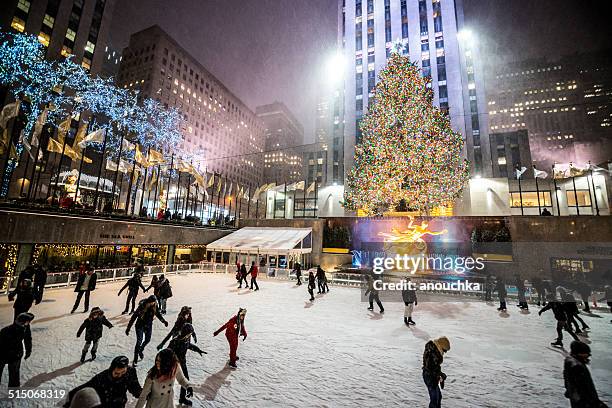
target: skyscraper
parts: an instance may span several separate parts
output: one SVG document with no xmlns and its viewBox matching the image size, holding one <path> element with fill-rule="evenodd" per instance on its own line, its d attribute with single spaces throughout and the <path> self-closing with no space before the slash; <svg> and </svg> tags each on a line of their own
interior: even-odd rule
<svg viewBox="0 0 612 408">
<path fill-rule="evenodd" d="M 38 39 L 47 49 L 47 58 L 56 59 L 62 56 L 74 55 L 74 61 L 89 70 L 93 74 L 97 74 L 101 71 L 107 47 L 111 16 L 115 0 L 97 0 L 93 1 L 77 0 L 3 0 L 0 4 L 0 26 L 4 29 L 10 29 L 35 35 Z"/>
<path fill-rule="evenodd" d="M 339 0 L 339 41 L 343 47 L 345 63 L 344 88 L 344 162 L 346 171 L 352 167 L 354 159 L 354 149 L 361 137 L 359 123 L 367 109 L 376 84 L 379 72 L 385 67 L 387 59 L 394 49 L 409 57 L 411 61 L 421 68 L 424 76 L 430 76 L 435 105 L 448 112 L 453 129 L 465 137 L 465 155 L 471 161 L 471 176 L 491 176 L 491 167 L 487 133 L 488 129 L 483 75 L 480 69 L 477 43 L 474 35 L 463 28 L 462 0 Z"/>
</svg>

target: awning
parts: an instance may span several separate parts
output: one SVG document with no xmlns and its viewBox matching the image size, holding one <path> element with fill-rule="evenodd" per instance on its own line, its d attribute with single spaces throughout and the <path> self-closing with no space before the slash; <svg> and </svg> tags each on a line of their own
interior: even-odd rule
<svg viewBox="0 0 612 408">
<path fill-rule="evenodd" d="M 217 251 L 241 253 L 281 254 L 298 253 L 312 253 L 312 228 L 284 228 L 262 227 L 245 227 L 207 245 L 207 251 Z"/>
</svg>

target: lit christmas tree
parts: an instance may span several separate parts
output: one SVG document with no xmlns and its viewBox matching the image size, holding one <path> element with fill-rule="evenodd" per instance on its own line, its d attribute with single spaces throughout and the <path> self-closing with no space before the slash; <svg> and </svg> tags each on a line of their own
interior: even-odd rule
<svg viewBox="0 0 612 408">
<path fill-rule="evenodd" d="M 367 214 L 379 214 L 395 207 L 403 201 L 408 209 L 427 213 L 435 207 L 451 205 L 460 194 L 469 176 L 469 164 L 461 155 L 463 144 L 462 136 L 451 129 L 449 117 L 432 104 L 433 94 L 428 85 L 431 79 L 422 77 L 420 69 L 406 57 L 393 52 L 385 69 L 381 71 L 375 92 L 375 100 L 371 102 L 368 112 L 361 121 L 362 139 L 355 149 L 355 164 L 348 174 L 344 206 L 351 210 L 361 209 Z"/>
</svg>

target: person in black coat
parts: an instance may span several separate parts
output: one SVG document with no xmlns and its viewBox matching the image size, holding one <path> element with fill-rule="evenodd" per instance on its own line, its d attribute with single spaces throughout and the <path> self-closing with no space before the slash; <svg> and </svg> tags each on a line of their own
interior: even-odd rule
<svg viewBox="0 0 612 408">
<path fill-rule="evenodd" d="M 590 284 L 585 280 L 579 284 L 578 291 L 581 297 L 583 304 L 584 309 L 583 309 L 585 313 L 590 313 L 589 300 L 589 298 L 592 294 L 592 288 Z"/>
<path fill-rule="evenodd" d="M 79 275 L 74 291 L 77 292 L 77 297 L 71 313 L 74 313 L 79 306 L 82 297 L 85 296 L 84 312 L 88 312 L 89 308 L 90 293 L 96 288 L 97 277 L 96 273 L 91 266 L 87 266 L 85 273 Z"/>
<path fill-rule="evenodd" d="M 194 332 L 193 326 L 189 323 L 184 323 L 178 336 L 171 340 L 168 346 L 175 354 L 181 366 L 181 368 L 186 379 L 189 379 L 189 376 L 186 361 L 186 356 L 187 350 L 191 350 L 200 354 L 200 356 L 207 353 L 203 351 L 198 347 L 190 342 L 190 338 Z M 186 388 L 181 387 L 179 402 L 181 404 L 192 406 L 192 402 L 186 398 Z"/>
<path fill-rule="evenodd" d="M 575 326 L 575 333 L 582 333 L 583 330 L 589 329 L 589 327 L 579 315 L 579 312 L 575 298 L 572 291 L 566 290 L 564 288 L 560 288 L 561 300 L 565 308 L 568 319 L 568 324 Z M 582 330 L 580 329 L 578 324 L 576 320 L 580 321 L 582 325 Z"/>
<path fill-rule="evenodd" d="M 542 313 L 548 310 L 552 310 L 555 318 L 557 321 L 557 325 L 556 329 L 557 333 L 557 338 L 555 342 L 551 343 L 551 345 L 556 346 L 563 347 L 562 341 L 563 337 L 562 330 L 567 331 L 575 340 L 579 340 L 577 336 L 574 332 L 571 327 L 568 323 L 568 319 L 565 306 L 560 302 L 556 300 L 554 294 L 550 293 L 548 304 L 541 309 L 537 314 L 541 316 Z"/>
<path fill-rule="evenodd" d="M 169 282 L 167 278 L 163 274 L 159 276 L 158 286 L 158 290 L 156 294 L 159 300 L 160 311 L 162 314 L 166 314 L 166 303 L 169 298 L 173 296 L 172 290 Z"/>
<path fill-rule="evenodd" d="M 296 285 L 298 286 L 302 285 L 301 276 L 302 276 L 301 267 L 300 263 L 296 263 L 295 266 L 296 277 L 297 281 Z"/>
<path fill-rule="evenodd" d="M 504 280 L 500 278 L 499 278 L 496 283 L 495 291 L 497 291 L 500 304 L 499 308 L 496 310 L 500 311 L 504 311 L 504 313 L 507 309 L 506 303 L 506 299 L 507 293 Z"/>
<path fill-rule="evenodd" d="M 379 292 L 376 288 L 374 279 L 369 275 L 367 275 L 367 288 L 363 296 L 369 296 L 368 300 L 369 304 L 368 310 L 373 311 L 373 304 L 375 300 L 380 310 L 380 313 L 384 313 L 384 308 L 380 300 L 379 296 Z M 381 280 L 378 277 L 377 280 Z"/>
<path fill-rule="evenodd" d="M 570 355 L 565 358 L 564 365 L 563 374 L 565 386 L 565 397 L 569 399 L 572 408 L 604 408 L 608 406 L 599 399 L 599 398 L 590 373 L 587 367 L 590 361 L 591 352 L 590 348 L 587 344 L 577 341 L 572 341 L 570 348 Z"/>
<path fill-rule="evenodd" d="M 318 294 L 325 293 L 324 287 L 325 273 L 321 267 L 317 266 L 316 278 L 317 280 Z"/>
<path fill-rule="evenodd" d="M 534 288 L 536 292 L 538 297 L 537 300 L 537 305 L 540 306 L 545 306 L 546 304 L 546 287 L 544 283 L 541 278 L 537 277 L 536 277 L 532 279 L 532 285 Z"/>
<path fill-rule="evenodd" d="M 142 389 L 138 379 L 136 369 L 129 366 L 129 359 L 125 356 L 120 356 L 113 359 L 109 368 L 96 375 L 88 381 L 70 391 L 64 407 L 68 408 L 74 396 L 79 390 L 89 387 L 93 388 L 97 393 L 102 403 L 102 407 L 115 408 L 124 408 L 127 402 L 127 394 L 128 390 L 136 399 L 140 396 Z"/>
<path fill-rule="evenodd" d="M 404 317 L 404 322 L 407 326 L 411 324 L 413 325 L 417 324 L 412 320 L 413 307 L 417 305 L 417 301 L 416 290 L 410 288 L 411 281 L 410 278 L 406 278 L 405 281 L 406 287 L 402 291 L 402 297 L 405 304 Z"/>
<path fill-rule="evenodd" d="M 98 307 L 94 307 L 90 313 L 89 317 L 82 323 L 77 332 L 77 338 L 81 336 L 82 333 L 85 329 L 85 345 L 83 349 L 80 361 L 83 363 L 90 346 L 93 343 L 91 351 L 92 361 L 95 360 L 99 340 L 102 336 L 103 329 L 103 325 L 108 327 L 110 330 L 113 326 L 106 318 L 103 311 Z"/>
<path fill-rule="evenodd" d="M 14 320 L 22 313 L 28 312 L 34 302 L 34 294 L 32 288 L 32 284 L 31 280 L 26 278 L 20 281 L 18 287 L 16 287 L 14 291 L 10 292 L 8 296 L 8 300 L 11 301 L 15 300 L 13 305 L 14 311 Z"/>
<path fill-rule="evenodd" d="M 20 370 L 21 360 L 24 355 L 24 347 L 25 349 L 25 357 L 26 361 L 30 357 L 32 350 L 32 342 L 30 326 L 31 321 L 34 319 L 34 315 L 30 313 L 22 313 L 16 318 L 14 323 L 0 330 L 0 379 L 1 381 L 4 366 L 8 364 L 9 378 L 8 387 L 20 387 Z"/>
<path fill-rule="evenodd" d="M 316 286 L 315 281 L 315 276 L 313 272 L 309 270 L 308 283 L 308 292 L 310 295 L 310 300 L 311 302 L 315 300 L 314 295 L 314 290 Z"/>
<path fill-rule="evenodd" d="M 242 263 L 239 270 L 238 275 L 239 281 L 238 279 L 239 287 L 237 288 L 242 288 L 242 283 L 244 282 L 246 288 L 248 288 L 248 284 L 247 279 L 248 272 L 244 263 Z"/>
<path fill-rule="evenodd" d="M 148 290 L 143 286 L 140 273 L 136 271 L 134 274 L 125 284 L 119 291 L 118 296 L 120 296 L 123 291 L 128 287 L 128 296 L 127 296 L 125 308 L 122 314 L 127 314 L 129 309 L 130 301 L 131 303 L 131 310 L 129 313 L 134 313 L 136 299 L 138 295 L 139 290 L 141 287 L 144 293 Z"/>
<path fill-rule="evenodd" d="M 42 301 L 44 290 L 45 285 L 47 280 L 47 272 L 46 268 L 38 264 L 35 268 L 33 287 L 33 291 L 35 296 L 35 303 L 38 304 Z"/>
<path fill-rule="evenodd" d="M 517 293 L 518 299 L 519 302 L 517 306 L 522 309 L 524 310 L 528 310 L 528 304 L 526 299 L 525 292 L 526 289 L 524 281 L 520 276 L 521 275 L 516 275 L 516 280 L 515 284 L 517 289 Z"/>
<path fill-rule="evenodd" d="M 180 311 L 174 324 L 171 330 L 168 334 L 157 347 L 158 351 L 159 350 L 163 349 L 165 343 L 172 338 L 178 336 L 184 324 L 192 324 L 192 318 L 191 307 L 187 306 L 183 306 Z M 195 332 L 191 332 L 195 342 L 197 343 L 197 337 Z"/>
<path fill-rule="evenodd" d="M 129 335 L 131 327 L 135 325 L 136 335 L 137 338 L 134 350 L 133 366 L 137 366 L 138 358 L 143 359 L 144 355 L 143 353 L 144 349 L 151 339 L 153 322 L 154 318 L 159 319 L 167 328 L 168 322 L 164 319 L 157 306 L 157 300 L 154 294 L 141 301 L 131 318 L 126 329 L 126 335 Z"/>
<path fill-rule="evenodd" d="M 450 350 L 450 343 L 447 337 L 442 337 L 428 341 L 425 346 L 423 357 L 422 375 L 424 382 L 427 387 L 430 398 L 429 408 L 440 408 L 442 396 L 441 391 L 444 387 L 444 383 L 447 376 L 441 369 L 444 354 Z"/>
</svg>

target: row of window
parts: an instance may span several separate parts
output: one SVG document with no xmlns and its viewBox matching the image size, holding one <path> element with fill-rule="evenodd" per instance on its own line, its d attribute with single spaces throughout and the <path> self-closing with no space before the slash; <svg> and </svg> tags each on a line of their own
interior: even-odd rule
<svg viewBox="0 0 612 408">
<path fill-rule="evenodd" d="M 511 208 L 516 208 L 521 207 L 521 195 L 522 197 L 522 207 L 552 207 L 551 195 L 551 191 L 539 191 L 539 205 L 538 202 L 538 192 L 534 191 L 524 191 L 522 192 L 511 192 L 510 202 Z M 591 207 L 591 190 L 566 190 L 566 201 L 568 207 Z"/>
</svg>

